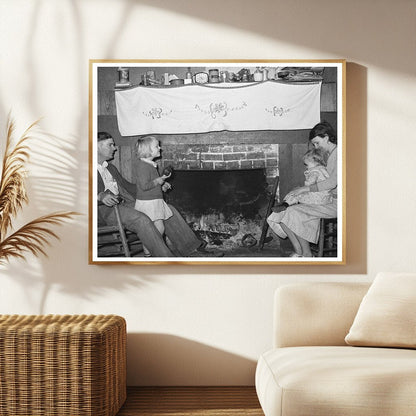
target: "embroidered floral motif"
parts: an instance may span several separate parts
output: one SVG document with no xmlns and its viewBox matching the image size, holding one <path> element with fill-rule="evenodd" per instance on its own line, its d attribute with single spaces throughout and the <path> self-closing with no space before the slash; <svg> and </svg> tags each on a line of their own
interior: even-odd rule
<svg viewBox="0 0 416 416">
<path fill-rule="evenodd" d="M 265 108 L 265 112 L 266 111 L 272 114 L 274 117 L 279 116 L 281 117 L 291 111 L 290 110 L 289 108 L 286 108 L 274 106 L 273 108 L 269 109 L 270 108 Z"/>
<path fill-rule="evenodd" d="M 152 108 L 147 112 L 143 112 L 141 113 L 147 117 L 152 117 L 153 120 L 162 118 L 162 116 L 166 116 L 168 115 L 173 111 L 171 110 L 167 111 L 169 112 L 164 112 L 162 108 L 158 107 L 160 108 Z"/>
<path fill-rule="evenodd" d="M 197 104 L 195 105 L 195 109 L 205 114 L 210 114 L 211 118 L 215 119 L 218 117 L 227 117 L 228 113 L 234 111 L 242 110 L 243 108 L 247 106 L 247 105 L 244 101 L 240 106 L 232 107 L 228 107 L 228 104 L 225 102 L 222 102 L 218 103 L 210 103 L 209 108 L 205 110 L 202 108 Z"/>
<path fill-rule="evenodd" d="M 227 115 L 227 103 L 223 102 L 221 103 L 215 103 L 217 104 L 211 103 L 210 105 L 210 109 L 211 117 L 215 119 L 218 116 L 226 117 Z"/>
</svg>

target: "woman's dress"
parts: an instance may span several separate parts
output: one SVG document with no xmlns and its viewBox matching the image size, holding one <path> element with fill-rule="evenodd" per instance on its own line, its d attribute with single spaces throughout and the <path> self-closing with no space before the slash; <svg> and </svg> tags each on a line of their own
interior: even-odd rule
<svg viewBox="0 0 416 416">
<path fill-rule="evenodd" d="M 338 210 L 337 195 L 337 147 L 335 147 L 328 157 L 327 164 L 327 169 L 329 178 L 312 186 L 316 188 L 311 191 L 319 191 L 330 190 L 333 198 L 331 203 L 321 205 L 311 204 L 298 204 L 290 206 L 284 211 L 276 213 L 273 212 L 267 219 L 267 221 L 272 230 L 281 238 L 286 238 L 287 236 L 280 224 L 283 223 L 296 235 L 312 243 L 317 243 L 319 238 L 320 222 L 320 218 L 336 218 Z"/>
</svg>

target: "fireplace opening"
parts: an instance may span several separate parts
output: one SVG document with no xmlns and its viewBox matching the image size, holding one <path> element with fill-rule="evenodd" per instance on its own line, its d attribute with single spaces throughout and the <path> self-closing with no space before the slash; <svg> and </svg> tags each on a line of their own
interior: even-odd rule
<svg viewBox="0 0 416 416">
<path fill-rule="evenodd" d="M 167 200 L 177 208 L 199 237 L 209 245 L 230 249 L 238 247 L 251 247 L 257 244 L 261 234 L 261 230 L 270 196 L 268 190 L 268 185 L 264 168 L 244 170 L 175 170 L 170 181 L 172 188 L 167 195 Z"/>
</svg>

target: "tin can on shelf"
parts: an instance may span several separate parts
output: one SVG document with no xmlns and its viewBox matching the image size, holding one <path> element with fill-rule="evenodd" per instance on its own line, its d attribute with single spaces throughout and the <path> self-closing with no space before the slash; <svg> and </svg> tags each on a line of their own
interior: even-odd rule
<svg viewBox="0 0 416 416">
<path fill-rule="evenodd" d="M 207 72 L 209 72 L 209 82 L 212 83 L 216 83 L 220 82 L 219 71 L 218 69 L 211 69 Z"/>
</svg>

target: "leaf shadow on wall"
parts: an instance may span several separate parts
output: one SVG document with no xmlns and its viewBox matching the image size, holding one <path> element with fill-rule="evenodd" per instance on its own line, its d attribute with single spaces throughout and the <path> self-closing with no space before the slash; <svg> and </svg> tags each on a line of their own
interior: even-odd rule
<svg viewBox="0 0 416 416">
<path fill-rule="evenodd" d="M 60 113 L 65 110 L 65 99 L 72 93 L 82 98 L 88 90 L 88 79 L 86 75 L 84 55 L 85 43 L 85 32 L 82 22 L 82 16 L 78 3 L 73 1 L 62 2 L 59 7 L 52 9 L 47 2 L 35 1 L 32 9 L 25 51 L 24 55 L 25 63 L 24 67 L 31 69 L 24 72 L 27 89 L 25 93 L 25 104 L 35 119 L 43 117 L 42 125 L 50 122 L 51 114 L 45 114 L 43 101 L 44 93 L 59 85 L 61 98 L 60 102 L 52 107 Z M 33 147 L 31 157 L 34 167 L 42 169 L 50 175 L 48 181 L 46 174 L 42 178 L 42 186 L 37 186 L 39 177 L 33 175 L 28 179 L 33 188 L 34 195 L 31 199 L 36 200 L 36 206 L 40 204 L 49 207 L 51 202 L 63 203 L 68 205 L 64 208 L 74 210 L 74 207 L 82 206 L 86 201 L 84 196 L 87 190 L 87 180 L 81 182 L 77 181 L 80 172 L 88 179 L 87 148 L 88 105 L 86 100 L 78 100 L 79 108 L 78 117 L 73 126 L 74 133 L 65 137 L 60 133 L 55 135 L 42 130 L 42 136 L 38 143 L 38 148 Z M 72 58 L 70 54 L 64 55 L 61 63 L 40 59 L 39 54 L 40 43 L 45 30 L 40 23 L 44 17 L 51 9 L 54 14 L 54 20 L 59 29 L 60 20 L 64 19 L 72 29 L 70 35 L 72 43 L 76 45 L 76 55 Z M 51 42 L 51 47 L 65 40 L 63 31 L 58 31 L 56 36 L 50 36 L 46 42 Z M 70 68 L 71 79 L 64 83 L 60 79 L 62 75 L 61 70 L 64 66 Z M 38 193 L 43 191 L 43 185 L 49 193 L 43 198 L 39 198 Z M 59 63 L 59 71 L 54 72 L 53 68 L 58 68 Z"/>
<path fill-rule="evenodd" d="M 414 27 L 414 7 L 412 2 L 403 2 L 400 7 L 394 8 L 389 0 L 378 1 L 376 8 L 373 1 L 346 2 L 329 0 L 315 0 L 311 2 L 307 0 L 288 1 L 280 0 L 263 0 L 242 2 L 238 0 L 212 0 L 208 3 L 204 0 L 195 0 L 191 2 L 184 0 L 167 1 L 163 0 L 125 0 L 125 15 L 127 21 L 128 14 L 138 5 L 146 5 L 152 8 L 170 11 L 175 14 L 195 18 L 203 22 L 215 22 L 219 27 L 234 28 L 240 31 L 261 35 L 266 39 L 276 40 L 315 51 L 321 51 L 326 56 L 330 55 L 339 57 L 350 56 L 352 51 L 356 60 L 366 62 L 386 69 L 414 75 L 414 59 L 411 53 L 403 53 L 403 48 L 397 46 L 403 44 L 402 34 L 397 25 L 402 24 Z M 306 56 L 281 56 L 281 51 L 272 49 L 273 56 L 259 56 L 259 59 L 304 59 Z M 187 32 L 177 31 L 175 42 L 186 40 Z M 315 53 L 315 59 L 323 57 Z M 383 30 L 380 30 L 380 21 L 383 25 Z M 238 42 L 238 32 L 234 35 Z M 207 57 L 198 55 L 198 59 Z M 173 54 L 176 46 L 172 45 Z M 228 37 L 223 42 L 229 42 Z M 200 48 L 203 54 L 205 48 Z M 229 56 L 231 60 L 236 56 Z"/>
<path fill-rule="evenodd" d="M 254 376 L 256 361 L 232 353 L 181 337 L 167 334 L 143 333 L 128 333 L 127 338 L 127 357 L 128 361 L 127 372 L 128 385 L 145 385 L 149 386 L 164 385 L 242 385 L 242 379 L 246 385 L 254 385 Z M 129 361 L 129 356 L 135 358 Z"/>
<path fill-rule="evenodd" d="M 72 313 L 72 310 L 59 310 L 60 304 L 50 311 L 47 304 L 48 297 L 52 289 L 71 295 L 75 295 L 77 299 L 90 299 L 108 289 L 123 290 L 127 287 L 140 287 L 147 283 L 146 273 L 141 273 L 141 276 L 126 274 L 124 267 L 100 267 L 100 273 L 84 273 L 88 260 L 88 215 L 79 215 L 75 219 L 64 222 L 61 226 L 52 227 L 60 239 L 49 239 L 50 245 L 46 247 L 47 258 L 42 256 L 35 258 L 31 253 L 25 253 L 26 262 L 22 260 L 13 260 L 0 271 L 5 273 L 15 281 L 19 282 L 25 297 L 16 306 L 16 313 L 22 313 L 22 302 L 28 310 L 38 310 L 38 313 Z M 24 222 L 53 211 L 75 210 L 78 195 L 87 195 L 86 185 L 76 181 L 77 158 L 78 150 L 73 138 L 56 136 L 37 129 L 29 143 L 31 155 L 28 170 L 27 188 L 29 195 L 29 205 L 19 212 L 15 228 L 19 226 L 19 222 Z M 108 313 L 116 313 L 110 304 Z M 81 258 L 76 255 L 80 252 L 84 254 Z M 37 292 L 32 289 L 39 286 Z M 84 270 L 78 274 L 76 270 Z"/>
<path fill-rule="evenodd" d="M 68 210 L 77 211 L 86 206 L 88 181 L 87 146 L 88 106 L 85 100 L 80 100 L 78 117 L 72 128 L 76 133 L 65 137 L 51 134 L 44 131 L 36 131 L 35 140 L 30 140 L 31 156 L 27 186 L 31 203 L 19 213 L 16 223 L 20 221 L 26 222 L 38 216 L 55 211 Z M 105 272 L 102 281 L 90 281 L 89 276 L 79 275 L 73 271 L 85 269 L 88 254 L 87 215 L 81 216 L 54 229 L 62 241 L 50 240 L 51 246 L 46 248 L 49 258 L 36 258 L 29 253 L 25 257 L 27 261 L 12 261 L 0 271 L 7 273 L 8 277 L 20 283 L 25 298 L 20 300 L 31 311 L 38 309 L 40 314 L 45 312 L 46 301 L 51 288 L 56 287 L 86 298 L 96 293 L 105 281 Z M 62 74 L 58 72 L 51 72 L 57 76 L 52 78 L 47 74 L 52 85 L 45 84 L 45 70 L 51 71 L 56 62 L 48 68 L 47 60 L 39 59 L 40 39 L 45 32 L 41 25 L 42 15 L 51 11 L 48 3 L 35 1 L 31 12 L 24 56 L 24 67 L 31 69 L 24 73 L 27 88 L 24 101 L 16 106 L 26 107 L 33 118 L 31 122 L 40 117 L 46 116 L 40 124 L 48 124 L 51 114 L 44 114 L 44 105 L 42 98 L 53 86 Z M 66 67 L 71 67 L 71 81 L 60 89 L 63 102 L 67 93 L 74 93 L 83 98 L 88 88 L 84 56 L 85 34 L 79 7 L 77 2 L 70 1 L 61 3 L 59 8 L 54 9 L 57 25 L 63 17 L 70 24 L 71 30 L 70 34 L 77 47 L 77 53 Z M 0 109 L 4 122 L 9 111 L 8 105 L 0 101 Z M 51 36 L 47 42 L 61 42 L 63 32 L 59 31 L 57 36 Z M 73 257 L 81 248 L 86 258 Z M 33 291 L 33 286 L 42 286 L 42 291 Z M 21 304 L 16 306 L 16 313 L 21 313 Z M 35 298 L 34 293 L 41 293 L 41 299 Z M 66 55 L 60 64 L 64 68 Z M 52 108 L 59 110 L 61 102 Z M 80 181 L 79 177 L 86 178 Z"/>
</svg>

